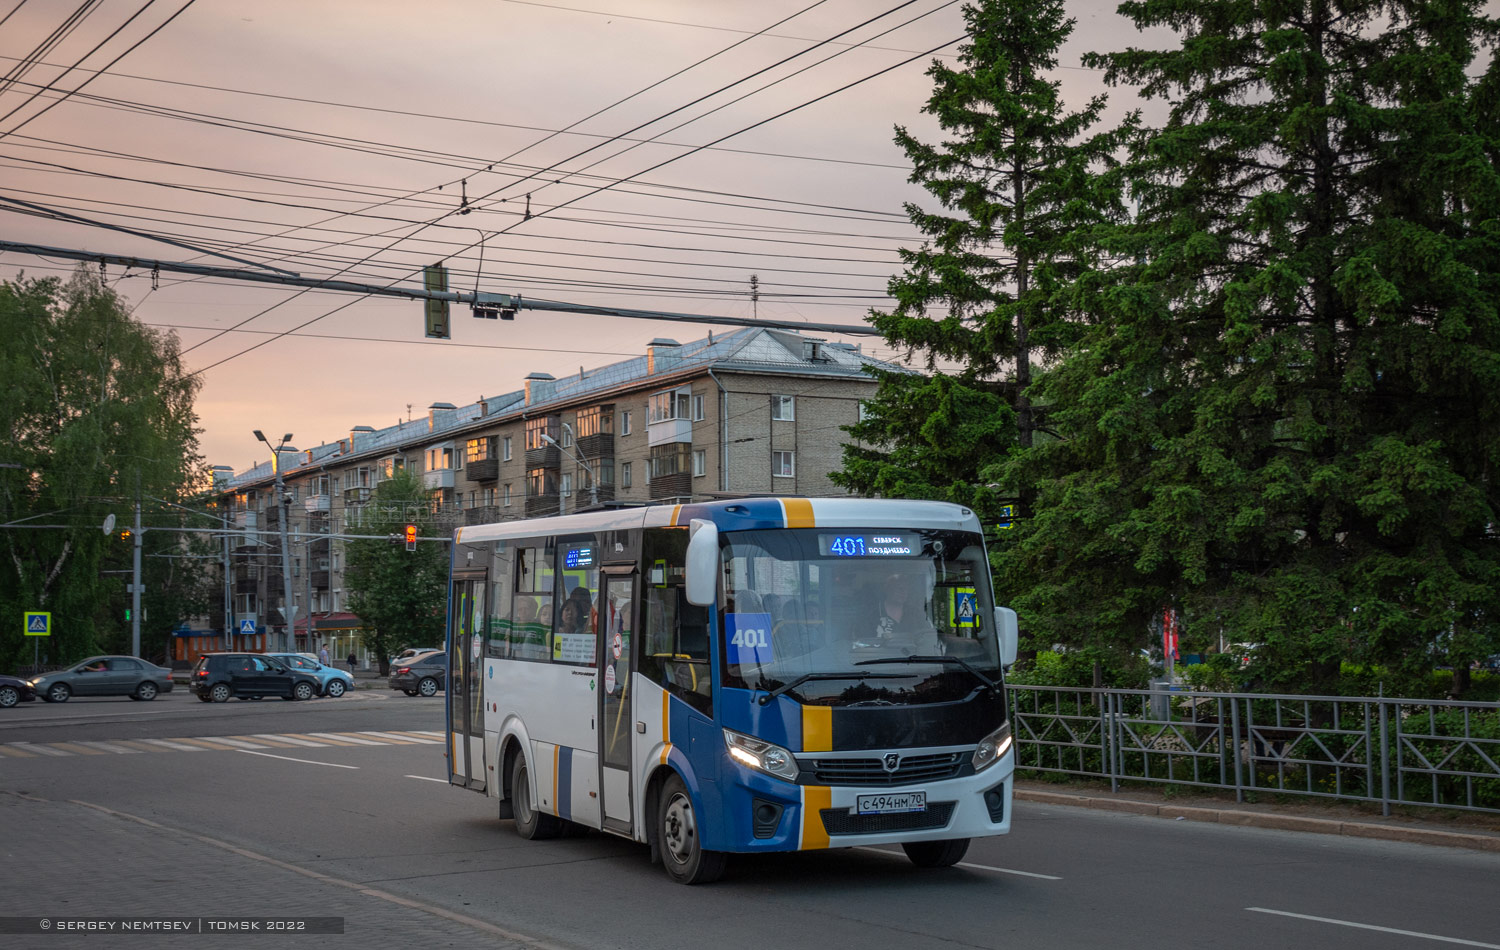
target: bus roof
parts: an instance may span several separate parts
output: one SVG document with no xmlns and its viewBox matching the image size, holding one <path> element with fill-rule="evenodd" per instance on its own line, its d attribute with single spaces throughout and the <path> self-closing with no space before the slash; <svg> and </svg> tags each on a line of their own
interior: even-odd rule
<svg viewBox="0 0 1500 950">
<path fill-rule="evenodd" d="M 518 538 L 668 526 L 687 527 L 694 518 L 710 521 L 723 531 L 777 528 L 825 527 L 835 528 L 906 527 L 980 532 L 980 521 L 971 509 L 945 502 L 909 500 L 846 498 L 758 498 L 614 509 L 568 515 L 466 526 L 456 529 L 455 540 L 462 544 Z"/>
</svg>

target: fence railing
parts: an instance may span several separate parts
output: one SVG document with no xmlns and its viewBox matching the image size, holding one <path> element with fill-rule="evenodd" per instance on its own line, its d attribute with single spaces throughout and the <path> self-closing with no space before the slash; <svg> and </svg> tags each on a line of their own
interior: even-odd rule
<svg viewBox="0 0 1500 950">
<path fill-rule="evenodd" d="M 1500 704 L 1434 700 L 1073 688 L 1008 685 L 1018 771 L 1109 780 L 1114 790 L 1124 783 L 1153 783 L 1232 790 L 1239 801 L 1260 793 L 1379 803 L 1387 815 L 1394 804 L 1500 813 Z"/>
</svg>

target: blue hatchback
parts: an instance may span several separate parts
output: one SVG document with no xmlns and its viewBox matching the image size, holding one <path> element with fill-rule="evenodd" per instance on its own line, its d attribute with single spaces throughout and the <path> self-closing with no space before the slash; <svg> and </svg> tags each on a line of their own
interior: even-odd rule
<svg viewBox="0 0 1500 950">
<path fill-rule="evenodd" d="M 355 687 L 353 677 L 349 672 L 321 664 L 316 658 L 306 654 L 294 653 L 272 653 L 267 655 L 277 658 L 293 669 L 309 674 L 318 679 L 320 695 L 336 698 Z"/>
</svg>

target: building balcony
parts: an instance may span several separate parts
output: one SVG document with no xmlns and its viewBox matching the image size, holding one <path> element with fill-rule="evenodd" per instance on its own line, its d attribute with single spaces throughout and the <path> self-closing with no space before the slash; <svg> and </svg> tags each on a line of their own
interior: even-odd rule
<svg viewBox="0 0 1500 950">
<path fill-rule="evenodd" d="M 467 462 L 467 473 L 469 480 L 477 482 L 493 482 L 499 479 L 499 459 L 493 458 Z"/>
<path fill-rule="evenodd" d="M 329 588 L 330 584 L 330 571 L 326 570 L 313 570 L 311 577 L 312 588 L 320 590 L 325 590 Z"/>
<path fill-rule="evenodd" d="M 556 469 L 560 467 L 561 453 L 557 446 L 545 445 L 539 448 L 527 449 L 525 453 L 525 465 L 527 469 L 543 468 Z"/>
<path fill-rule="evenodd" d="M 455 472 L 450 469 L 441 469 L 422 473 L 424 487 L 430 491 L 444 489 L 452 489 L 455 484 Z"/>
<path fill-rule="evenodd" d="M 559 510 L 558 503 L 558 495 L 548 495 L 525 498 L 525 513 L 527 517 L 537 517 L 557 514 Z"/>
<path fill-rule="evenodd" d="M 464 511 L 464 524 L 469 525 L 476 525 L 497 522 L 502 520 L 502 509 L 497 506 L 482 506 L 468 509 Z"/>
<path fill-rule="evenodd" d="M 257 581 L 253 578 L 241 579 L 237 577 L 234 582 L 233 591 L 236 595 L 253 594 L 257 593 Z"/>
<path fill-rule="evenodd" d="M 595 458 L 612 457 L 614 454 L 613 433 L 597 433 L 591 435 L 579 437 L 576 442 L 576 451 L 579 456 L 590 459 Z"/>
<path fill-rule="evenodd" d="M 346 489 L 342 492 L 343 498 L 343 504 L 347 507 L 361 505 L 367 503 L 370 498 L 372 489 L 366 487 L 355 487 Z"/>
<path fill-rule="evenodd" d="M 282 521 L 280 508 L 276 506 L 268 506 L 263 512 L 264 526 L 266 530 L 279 530 Z"/>
<path fill-rule="evenodd" d="M 652 479 L 649 486 L 649 499 L 656 500 L 692 496 L 692 477 L 690 473 L 678 473 L 678 474 L 658 476 Z"/>
<path fill-rule="evenodd" d="M 331 507 L 331 503 L 330 496 L 326 494 L 319 494 L 307 497 L 304 501 L 304 508 L 306 512 L 313 513 L 325 513 L 330 511 Z"/>
</svg>

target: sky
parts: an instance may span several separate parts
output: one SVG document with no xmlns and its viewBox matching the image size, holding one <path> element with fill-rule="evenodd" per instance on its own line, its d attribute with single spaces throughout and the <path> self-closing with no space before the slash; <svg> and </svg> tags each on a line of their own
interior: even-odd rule
<svg viewBox="0 0 1500 950">
<path fill-rule="evenodd" d="M 939 131 L 921 109 L 932 88 L 925 71 L 935 55 L 953 61 L 964 26 L 959 4 L 948 0 L 763 0 L 402 0 L 0 0 L 0 173 L 0 239 L 89 252 L 390 285 L 419 286 L 422 265 L 446 261 L 452 286 L 581 304 L 859 326 L 899 268 L 897 249 L 921 244 L 901 209 L 906 201 L 934 207 L 892 139 L 896 124 L 931 142 Z M 243 470 L 270 455 L 251 432 L 291 433 L 300 448 L 338 439 L 356 425 L 388 426 L 439 402 L 462 404 L 518 388 L 530 371 L 562 376 L 642 353 L 651 338 L 698 339 L 715 327 L 523 310 L 511 321 L 479 320 L 455 305 L 451 341 L 424 340 L 421 302 L 108 267 L 104 275 L 143 323 L 177 333 L 187 369 L 200 373 L 200 447 L 207 462 Z M 1072 0 L 1067 10 L 1079 22 L 1054 72 L 1071 107 L 1109 91 L 1108 122 L 1140 103 L 1078 63 L 1084 51 L 1171 43 L 1168 36 L 1143 37 L 1107 3 Z M 0 278 L 65 276 L 78 265 L 63 258 L 0 253 Z M 879 338 L 817 334 L 898 359 Z"/>
</svg>

